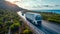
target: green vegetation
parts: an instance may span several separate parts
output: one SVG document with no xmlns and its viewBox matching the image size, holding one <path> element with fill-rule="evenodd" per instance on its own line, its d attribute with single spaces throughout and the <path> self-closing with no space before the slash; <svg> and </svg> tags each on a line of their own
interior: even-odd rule
<svg viewBox="0 0 60 34">
<path fill-rule="evenodd" d="M 10 26 L 10 27 L 13 32 L 13 30 L 17 31 L 19 28 L 20 24 L 19 23 L 15 23 Z"/>
<path fill-rule="evenodd" d="M 46 20 L 56 23 L 60 23 L 60 14 L 50 13 L 46 12 L 48 13 L 44 12 L 39 13 L 41 14 L 44 20 Z"/>
<path fill-rule="evenodd" d="M 17 28 L 21 25 L 19 20 L 20 18 L 17 14 L 17 13 L 13 11 L 0 9 L 0 34 L 7 34 L 8 32 L 9 27 L 11 27 L 12 30 L 13 28 L 16 29 L 13 27 L 18 27 Z M 16 26 L 14 26 L 14 25 L 15 25 Z"/>
<path fill-rule="evenodd" d="M 23 31 L 23 34 L 32 34 L 32 31 L 31 31 L 27 29 Z"/>
<path fill-rule="evenodd" d="M 27 26 L 23 23 L 24 24 L 23 26 L 21 20 L 20 22 L 20 18 L 17 13 L 17 12 L 9 10 L 6 10 L 0 9 L 0 34 L 7 34 L 9 32 L 9 28 L 13 34 L 18 34 L 18 31 L 21 30 L 21 33 L 25 34 L 29 34 L 33 31 L 29 31 L 31 30 L 27 28 L 29 27 L 25 27 Z"/>
</svg>

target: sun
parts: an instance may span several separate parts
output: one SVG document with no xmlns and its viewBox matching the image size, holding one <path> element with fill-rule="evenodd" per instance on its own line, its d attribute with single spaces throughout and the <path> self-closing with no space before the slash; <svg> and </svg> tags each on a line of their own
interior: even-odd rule
<svg viewBox="0 0 60 34">
<path fill-rule="evenodd" d="M 17 0 L 5 0 L 11 3 L 15 4 Z"/>
</svg>

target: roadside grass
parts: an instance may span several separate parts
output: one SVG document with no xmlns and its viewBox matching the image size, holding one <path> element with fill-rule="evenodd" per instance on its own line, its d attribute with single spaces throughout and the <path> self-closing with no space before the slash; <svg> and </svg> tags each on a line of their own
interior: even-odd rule
<svg viewBox="0 0 60 34">
<path fill-rule="evenodd" d="M 41 14 L 44 20 L 49 20 L 47 21 L 54 22 L 60 24 L 60 14 L 51 13 L 45 12 L 47 13 L 44 12 L 39 13 Z"/>
</svg>

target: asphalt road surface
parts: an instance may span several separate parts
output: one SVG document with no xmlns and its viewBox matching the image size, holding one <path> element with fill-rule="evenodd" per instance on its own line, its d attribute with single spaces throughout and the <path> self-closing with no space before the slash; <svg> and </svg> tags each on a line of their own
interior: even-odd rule
<svg viewBox="0 0 60 34">
<path fill-rule="evenodd" d="M 42 20 L 42 22 L 41 26 L 36 26 L 31 23 L 27 20 L 26 20 L 25 16 L 23 16 L 22 17 L 21 12 L 17 12 L 19 16 L 21 16 L 26 22 L 36 33 L 37 34 L 60 34 L 60 25 L 56 24 L 46 21 Z"/>
</svg>

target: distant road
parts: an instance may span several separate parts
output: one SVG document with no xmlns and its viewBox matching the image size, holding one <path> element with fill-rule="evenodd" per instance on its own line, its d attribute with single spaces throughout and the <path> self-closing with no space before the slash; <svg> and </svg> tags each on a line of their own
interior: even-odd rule
<svg viewBox="0 0 60 34">
<path fill-rule="evenodd" d="M 47 21 L 42 20 L 42 24 L 40 28 L 40 26 L 36 26 L 31 23 L 27 20 L 26 19 L 24 15 L 23 17 L 19 11 L 18 14 L 18 15 L 22 17 L 27 24 L 37 33 L 35 34 L 60 34 L 60 25 L 54 24 Z"/>
</svg>

